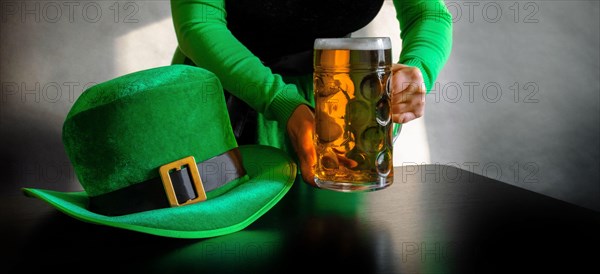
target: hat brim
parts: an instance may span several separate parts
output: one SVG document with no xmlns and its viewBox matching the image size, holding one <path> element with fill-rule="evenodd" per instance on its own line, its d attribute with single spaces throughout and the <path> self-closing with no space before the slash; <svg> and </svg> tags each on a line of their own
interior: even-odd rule
<svg viewBox="0 0 600 274">
<path fill-rule="evenodd" d="M 23 189 L 25 195 L 38 198 L 45 201 L 59 210 L 81 221 L 162 236 L 178 238 L 204 238 L 218 236 L 235 232 L 244 229 L 274 206 L 287 192 L 293 184 L 297 171 L 295 163 L 281 150 L 266 146 L 257 145 L 239 146 L 239 148 L 249 180 L 220 196 L 203 202 L 180 207 L 166 208 L 119 216 L 107 216 L 94 213 L 87 209 L 88 197 L 85 191 L 79 192 L 62 192 L 39 189 Z"/>
</svg>

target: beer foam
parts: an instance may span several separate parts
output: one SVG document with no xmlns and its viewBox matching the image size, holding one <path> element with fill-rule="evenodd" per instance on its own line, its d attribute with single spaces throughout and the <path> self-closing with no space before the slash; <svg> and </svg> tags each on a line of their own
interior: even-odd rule
<svg viewBox="0 0 600 274">
<path fill-rule="evenodd" d="M 358 38 L 319 38 L 315 40 L 314 45 L 314 49 L 329 50 L 339 49 L 360 50 L 376 50 L 391 49 L 391 40 L 387 37 L 362 37 Z"/>
</svg>

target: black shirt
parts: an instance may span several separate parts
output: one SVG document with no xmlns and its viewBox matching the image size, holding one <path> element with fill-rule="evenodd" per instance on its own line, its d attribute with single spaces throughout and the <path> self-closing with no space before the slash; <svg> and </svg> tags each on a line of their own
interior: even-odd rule
<svg viewBox="0 0 600 274">
<path fill-rule="evenodd" d="M 236 38 L 258 57 L 266 63 L 274 62 L 283 56 L 300 52 L 312 50 L 315 38 L 344 37 L 370 23 L 382 7 L 384 0 L 226 0 L 225 5 L 227 16 L 228 27 Z"/>
</svg>

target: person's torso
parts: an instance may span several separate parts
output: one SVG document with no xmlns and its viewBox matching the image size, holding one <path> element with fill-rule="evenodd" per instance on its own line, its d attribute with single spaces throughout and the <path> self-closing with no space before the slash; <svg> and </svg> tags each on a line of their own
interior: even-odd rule
<svg viewBox="0 0 600 274">
<path fill-rule="evenodd" d="M 316 38 L 343 37 L 363 27 L 373 20 L 381 8 L 384 0 L 226 0 L 225 7 L 227 14 L 228 27 L 235 37 L 262 60 L 268 63 L 286 55 L 311 50 Z"/>
</svg>

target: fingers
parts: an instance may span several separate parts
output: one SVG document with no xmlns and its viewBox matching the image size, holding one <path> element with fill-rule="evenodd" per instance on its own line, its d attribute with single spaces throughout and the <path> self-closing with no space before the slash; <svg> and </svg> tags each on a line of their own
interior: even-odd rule
<svg viewBox="0 0 600 274">
<path fill-rule="evenodd" d="M 425 91 L 416 84 L 410 84 L 407 89 L 401 92 L 392 95 L 391 102 L 392 100 L 392 118 L 393 122 L 398 123 L 406 123 L 413 120 L 423 116 L 425 108 Z"/>
<path fill-rule="evenodd" d="M 395 89 L 393 91 L 391 100 L 393 105 L 398 104 L 410 102 L 414 101 L 415 102 L 425 102 L 425 94 L 424 90 L 418 84 L 414 83 L 409 83 L 403 90 Z"/>
<path fill-rule="evenodd" d="M 407 112 L 399 114 L 394 114 L 392 115 L 392 119 L 394 123 L 399 123 L 404 124 L 413 120 L 417 118 L 421 117 L 412 112 Z"/>
<path fill-rule="evenodd" d="M 300 137 L 302 145 L 300 149 L 296 150 L 298 154 L 300 164 L 300 168 L 303 179 L 305 182 L 313 186 L 316 186 L 314 179 L 314 170 L 313 168 L 316 163 L 316 154 L 312 137 L 312 130 L 311 133 Z"/>
<path fill-rule="evenodd" d="M 290 140 L 297 154 L 299 162 L 299 167 L 304 181 L 312 186 L 316 186 L 314 179 L 314 172 L 313 168 L 316 163 L 316 154 L 313 140 L 315 119 L 311 110 L 306 105 L 300 105 L 293 113 L 289 120 L 287 129 Z"/>
<path fill-rule="evenodd" d="M 391 71 L 394 72 L 403 68 L 409 67 L 409 66 L 402 64 L 394 63 L 396 64 L 392 64 L 392 66 Z"/>
<path fill-rule="evenodd" d="M 357 165 L 358 167 L 358 162 L 357 162 L 353 160 L 343 156 L 344 155 L 337 155 L 337 158 L 340 164 L 344 165 L 346 167 L 351 168 L 355 168 Z"/>
<path fill-rule="evenodd" d="M 399 64 L 392 66 L 392 96 L 391 100 L 392 104 L 392 120 L 396 123 L 406 123 L 423 116 L 425 107 L 425 99 L 426 89 L 420 69 Z"/>
<path fill-rule="evenodd" d="M 399 93 L 410 88 L 418 90 L 425 90 L 423 77 L 421 72 L 419 68 L 415 67 L 411 67 L 400 65 L 405 67 L 400 67 L 396 66 L 396 70 L 392 69 L 392 75 L 393 79 L 392 84 L 393 93 Z"/>
</svg>

